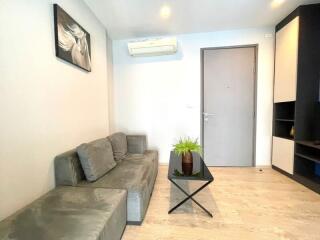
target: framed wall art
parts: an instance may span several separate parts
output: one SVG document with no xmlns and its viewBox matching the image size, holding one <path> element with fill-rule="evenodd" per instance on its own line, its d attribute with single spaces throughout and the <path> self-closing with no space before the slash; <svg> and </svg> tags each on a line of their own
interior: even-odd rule
<svg viewBox="0 0 320 240">
<path fill-rule="evenodd" d="M 79 24 L 58 5 L 54 3 L 54 17 L 55 39 L 55 44 L 56 56 L 91 73 L 91 49 L 90 34 Z"/>
</svg>

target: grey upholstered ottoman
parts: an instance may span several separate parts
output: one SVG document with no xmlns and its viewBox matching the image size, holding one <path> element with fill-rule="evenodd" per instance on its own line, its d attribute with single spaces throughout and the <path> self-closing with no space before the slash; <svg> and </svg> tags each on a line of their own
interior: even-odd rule
<svg viewBox="0 0 320 240">
<path fill-rule="evenodd" d="M 65 187 L 60 187 L 53 190 L 28 206 L 0 223 L 0 239 L 5 240 L 9 239 L 16 240 L 109 240 L 120 240 L 126 224 L 126 204 L 127 194 L 126 190 L 93 188 Z"/>
</svg>

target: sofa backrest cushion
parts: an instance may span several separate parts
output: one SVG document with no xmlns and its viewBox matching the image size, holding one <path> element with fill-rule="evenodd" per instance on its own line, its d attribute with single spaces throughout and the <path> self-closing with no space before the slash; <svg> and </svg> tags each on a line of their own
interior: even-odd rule
<svg viewBox="0 0 320 240">
<path fill-rule="evenodd" d="M 120 160 L 124 159 L 127 154 L 127 141 L 126 136 L 124 133 L 118 132 L 119 133 L 115 133 L 110 136 L 109 137 L 112 146 L 114 157 L 116 161 L 120 161 Z"/>
<path fill-rule="evenodd" d="M 147 140 L 146 135 L 127 135 L 127 139 L 128 153 L 135 154 L 144 154 L 144 153 L 147 149 Z"/>
<path fill-rule="evenodd" d="M 75 186 L 81 181 L 85 179 L 85 176 L 78 157 L 77 151 L 74 149 L 56 156 L 54 161 L 55 175 L 56 185 L 59 186 Z"/>
<path fill-rule="evenodd" d="M 115 163 L 112 150 L 112 146 L 110 142 L 107 138 L 102 138 L 104 139 L 99 139 L 90 143 L 84 143 L 77 147 L 77 151 L 80 159 L 81 165 L 84 171 L 87 180 L 91 182 L 95 181 L 112 169 L 116 166 L 116 161 Z"/>
</svg>

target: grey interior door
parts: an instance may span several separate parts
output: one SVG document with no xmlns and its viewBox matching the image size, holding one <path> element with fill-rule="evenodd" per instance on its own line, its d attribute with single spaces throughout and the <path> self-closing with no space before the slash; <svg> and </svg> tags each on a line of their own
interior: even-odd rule
<svg viewBox="0 0 320 240">
<path fill-rule="evenodd" d="M 239 47 L 233 48 L 209 49 L 203 50 L 203 125 L 203 134 L 204 160 L 208 166 L 253 166 L 254 141 L 255 107 L 255 74 L 256 54 L 255 47 Z"/>
</svg>

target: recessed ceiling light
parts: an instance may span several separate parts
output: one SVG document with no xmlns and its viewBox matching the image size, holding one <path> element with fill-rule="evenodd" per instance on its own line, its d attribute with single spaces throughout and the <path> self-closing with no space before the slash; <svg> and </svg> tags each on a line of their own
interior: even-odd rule
<svg viewBox="0 0 320 240">
<path fill-rule="evenodd" d="M 272 8 L 277 8 L 281 6 L 286 0 L 272 0 L 271 4 Z"/>
<path fill-rule="evenodd" d="M 160 16 L 165 19 L 169 18 L 171 15 L 171 8 L 167 5 L 165 5 L 161 7 L 160 12 Z"/>
</svg>

